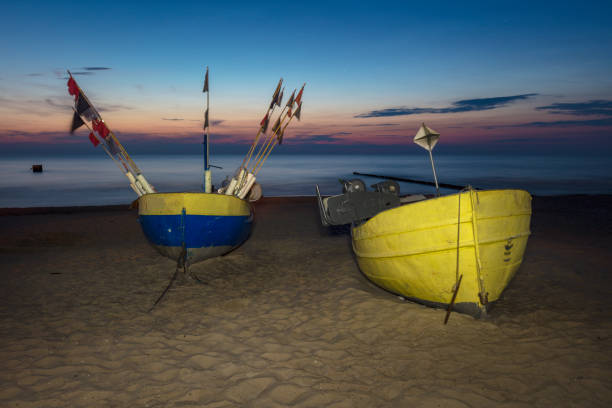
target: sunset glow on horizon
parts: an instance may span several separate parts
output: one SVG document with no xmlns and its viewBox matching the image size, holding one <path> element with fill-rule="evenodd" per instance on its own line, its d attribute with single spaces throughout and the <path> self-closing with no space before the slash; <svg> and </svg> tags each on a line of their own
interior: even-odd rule
<svg viewBox="0 0 612 408">
<path fill-rule="evenodd" d="M 527 151 L 584 148 L 586 139 L 608 152 L 612 147 L 612 32 L 609 26 L 612 6 L 598 3 L 567 5 L 554 3 L 460 4 L 449 2 L 435 6 L 419 6 L 390 2 L 362 5 L 340 2 L 332 5 L 236 4 L 231 7 L 201 4 L 151 5 L 54 2 L 33 2 L 31 8 L 20 3 L 6 6 L 6 23 L 1 28 L 3 61 L 0 73 L 0 151 L 8 154 L 43 148 L 59 152 L 70 147 L 89 150 L 85 128 L 69 134 L 72 98 L 66 90 L 67 68 L 129 151 L 165 152 L 170 144 L 178 146 L 201 142 L 202 122 L 205 100 L 201 91 L 205 66 L 210 67 L 212 138 L 219 151 L 240 149 L 252 141 L 279 77 L 284 79 L 285 97 L 306 82 L 302 121 L 291 124 L 286 137 L 286 151 L 339 151 L 368 146 L 393 153 L 397 146 L 408 146 L 422 121 L 441 133 L 447 146 L 467 146 L 474 143 L 494 149 L 521 148 Z"/>
</svg>

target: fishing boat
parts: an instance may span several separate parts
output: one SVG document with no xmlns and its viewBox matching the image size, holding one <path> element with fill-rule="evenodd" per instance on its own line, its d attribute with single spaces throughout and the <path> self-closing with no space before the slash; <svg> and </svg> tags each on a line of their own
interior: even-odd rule
<svg viewBox="0 0 612 408">
<path fill-rule="evenodd" d="M 247 156 L 250 160 L 256 150 L 257 167 L 247 168 L 247 157 L 232 180 L 231 188 L 225 187 L 213 192 L 211 172 L 209 157 L 209 72 L 206 68 L 203 91 L 206 95 L 206 109 L 204 115 L 203 136 L 204 192 L 158 192 L 147 180 L 97 111 L 69 72 L 68 88 L 70 94 L 75 96 L 74 116 L 71 132 L 84 125 L 90 129 L 89 139 L 96 146 L 101 145 L 107 154 L 127 177 L 131 188 L 137 195 L 138 218 L 145 236 L 155 249 L 164 256 L 186 265 L 225 254 L 242 244 L 250 236 L 253 220 L 253 211 L 251 203 L 262 197 L 261 187 L 256 181 L 256 175 L 275 145 L 281 143 L 284 131 L 293 117 L 300 119 L 302 87 L 298 98 L 294 98 L 295 92 L 279 116 L 271 134 L 265 136 L 268 122 L 261 124 L 254 142 Z M 272 114 L 275 107 L 281 105 L 283 92 L 281 77 L 266 115 L 266 119 Z M 296 111 L 292 115 L 292 110 L 297 103 Z"/>
<path fill-rule="evenodd" d="M 530 233 L 531 197 L 528 192 L 521 190 L 477 190 L 467 186 L 455 194 L 440 196 L 433 159 L 430 155 L 437 193 L 433 198 L 422 195 L 400 196 L 398 182 L 386 181 L 373 185 L 375 191 L 366 191 L 364 183 L 358 179 L 344 182 L 343 195 L 322 198 L 317 186 L 318 202 L 323 225 L 337 225 L 351 223 L 352 246 L 360 269 L 372 282 L 389 291 L 425 305 L 447 309 L 446 321 L 451 310 L 479 317 L 484 316 L 500 296 L 521 265 Z M 418 134 L 440 135 L 423 124 Z M 429 141 L 426 145 L 431 154 L 435 142 Z"/>
</svg>

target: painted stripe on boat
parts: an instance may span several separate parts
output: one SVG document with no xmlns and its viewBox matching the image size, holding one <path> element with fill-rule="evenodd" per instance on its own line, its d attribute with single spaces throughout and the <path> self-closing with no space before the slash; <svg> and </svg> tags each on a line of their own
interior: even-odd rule
<svg viewBox="0 0 612 408">
<path fill-rule="evenodd" d="M 139 198 L 139 215 L 179 215 L 184 207 L 188 215 L 232 216 L 248 216 L 251 212 L 251 208 L 247 202 L 236 197 L 219 194 L 193 193 L 155 193 L 151 194 L 147 194 Z"/>
<path fill-rule="evenodd" d="M 195 248 L 215 246 L 235 246 L 246 240 L 250 232 L 251 226 L 251 219 L 250 214 L 243 216 L 223 216 L 186 214 L 183 224 L 181 215 L 146 215 L 140 214 L 139 219 L 144 232 L 148 239 L 155 245 L 174 247 L 181 247 L 184 241 L 187 248 Z"/>
</svg>

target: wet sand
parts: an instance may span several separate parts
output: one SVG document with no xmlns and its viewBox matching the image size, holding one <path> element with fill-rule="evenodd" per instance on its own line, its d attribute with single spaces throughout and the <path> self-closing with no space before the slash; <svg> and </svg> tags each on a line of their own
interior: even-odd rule
<svg viewBox="0 0 612 408">
<path fill-rule="evenodd" d="M 443 311 L 407 302 L 371 284 L 358 270 L 346 232 L 321 227 L 314 198 L 266 198 L 255 205 L 256 222 L 251 239 L 226 256 L 193 265 L 190 270 L 205 284 L 191 281 L 177 282 L 151 313 L 147 312 L 175 273 L 175 263 L 158 255 L 141 233 L 135 211 L 123 206 L 87 208 L 0 210 L 0 406 L 5 407 L 368 407 L 606 407 L 612 405 L 612 196 L 535 197 L 532 230 L 523 265 L 490 315 L 485 321 L 454 313 L 445 327 Z"/>
</svg>

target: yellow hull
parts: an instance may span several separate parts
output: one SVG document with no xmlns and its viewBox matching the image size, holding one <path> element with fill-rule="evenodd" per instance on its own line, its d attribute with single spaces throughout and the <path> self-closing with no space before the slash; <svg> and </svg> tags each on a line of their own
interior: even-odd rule
<svg viewBox="0 0 612 408">
<path fill-rule="evenodd" d="M 353 247 L 360 268 L 367 277 L 379 286 L 413 300 L 430 305 L 444 307 L 450 303 L 458 277 L 463 275 L 453 309 L 479 317 L 486 312 L 488 306 L 499 298 L 521 264 L 530 232 L 531 196 L 524 190 L 504 190 L 472 191 L 474 190 L 408 204 L 378 214 L 366 222 L 352 229 Z"/>
</svg>

